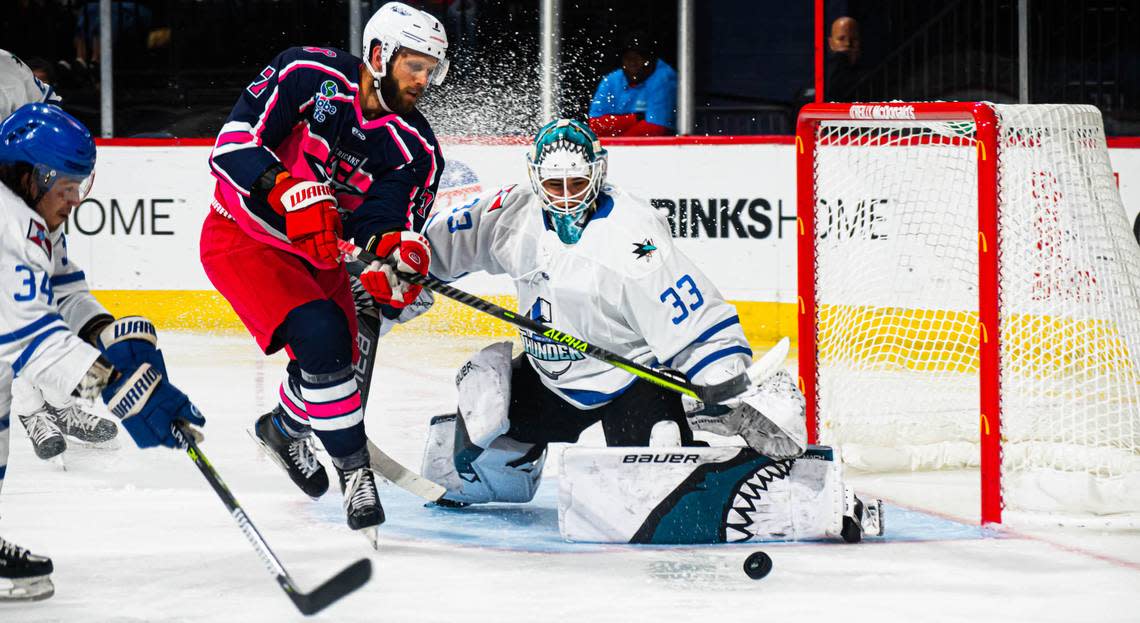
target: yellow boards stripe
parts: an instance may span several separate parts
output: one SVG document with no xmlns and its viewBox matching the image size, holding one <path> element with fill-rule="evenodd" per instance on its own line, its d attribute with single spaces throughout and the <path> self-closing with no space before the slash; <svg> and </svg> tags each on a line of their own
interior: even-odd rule
<svg viewBox="0 0 1140 623">
<path fill-rule="evenodd" d="M 226 300 L 214 291 L 159 290 L 98 290 L 93 293 L 116 317 L 127 315 L 142 315 L 152 320 L 160 330 L 184 330 L 222 332 L 245 332 L 244 327 Z M 405 326 L 398 326 L 394 331 L 412 334 L 442 334 L 510 338 L 517 335 L 517 329 L 513 325 L 446 298 L 438 297 L 431 311 Z M 754 348 L 761 348 L 786 335 L 795 339 L 797 323 L 796 306 L 792 303 L 734 301 L 747 337 Z M 518 309 L 515 296 L 499 295 L 482 297 L 506 309 Z"/>
</svg>

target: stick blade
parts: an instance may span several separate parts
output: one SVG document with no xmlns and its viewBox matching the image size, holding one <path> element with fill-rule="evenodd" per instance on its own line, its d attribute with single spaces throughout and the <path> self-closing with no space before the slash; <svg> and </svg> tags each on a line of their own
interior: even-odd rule
<svg viewBox="0 0 1140 623">
<path fill-rule="evenodd" d="M 369 440 L 367 446 L 369 451 L 371 468 L 385 478 L 409 492 L 431 502 L 438 501 L 447 491 L 444 487 L 414 472 L 400 464 Z"/>
<path fill-rule="evenodd" d="M 309 593 L 289 592 L 289 596 L 299 611 L 306 616 L 317 613 L 345 596 L 361 587 L 369 581 L 372 573 L 372 565 L 370 559 L 360 559 L 343 570 Z"/>
</svg>

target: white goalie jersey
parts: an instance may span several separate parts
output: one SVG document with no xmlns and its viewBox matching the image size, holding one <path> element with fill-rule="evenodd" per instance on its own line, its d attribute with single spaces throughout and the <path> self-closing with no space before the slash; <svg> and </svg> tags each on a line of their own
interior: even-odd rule
<svg viewBox="0 0 1140 623">
<path fill-rule="evenodd" d="M 4 50 L 0 50 L 0 120 L 4 119 L 17 109 L 27 103 L 36 102 L 58 103 L 60 99 L 50 86 L 39 81 L 28 67 L 18 57 Z"/>
<path fill-rule="evenodd" d="M 530 188 L 514 185 L 480 197 L 466 205 L 434 215 L 424 227 L 432 249 L 431 273 L 446 282 L 476 271 L 510 275 L 517 285 L 520 313 L 563 332 L 647 366 L 675 368 L 696 383 L 715 382 L 747 367 L 752 355 L 735 310 L 690 259 L 675 248 L 666 218 L 646 202 L 608 185 L 599 196 L 597 209 L 577 245 L 566 245 L 546 226 L 541 201 Z M 636 379 L 630 373 L 585 356 L 578 349 L 520 329 L 524 350 L 546 386 L 584 410 L 601 406 L 620 395 Z"/>
<path fill-rule="evenodd" d="M 97 349 L 75 335 L 91 318 L 107 312 L 88 291 L 84 274 L 67 256 L 66 242 L 62 227 L 49 233 L 45 221 L 6 186 L 0 185 L 0 298 L 0 367 L 9 367 L 14 375 L 62 392 L 70 392 L 76 387 L 99 354 Z"/>
</svg>

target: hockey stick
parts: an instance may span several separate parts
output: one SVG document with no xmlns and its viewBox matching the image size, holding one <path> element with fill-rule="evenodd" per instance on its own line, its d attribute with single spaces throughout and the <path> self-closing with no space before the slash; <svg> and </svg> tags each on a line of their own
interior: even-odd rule
<svg viewBox="0 0 1140 623">
<path fill-rule="evenodd" d="M 305 594 L 299 590 L 283 566 L 199 447 L 193 435 L 184 422 L 179 421 L 174 425 L 187 445 L 186 452 L 221 500 L 278 584 L 302 614 L 307 615 L 315 614 L 368 582 L 371 575 L 371 561 L 366 558 L 358 560 L 310 592 Z"/>
<path fill-rule="evenodd" d="M 379 310 L 362 308 L 358 299 L 356 304 L 358 328 L 357 341 L 360 357 L 354 368 L 355 377 L 359 387 L 362 412 L 366 412 L 367 403 L 379 340 L 379 329 L 380 325 Z M 438 501 L 446 492 L 445 488 L 405 467 L 384 452 L 369 439 L 367 445 L 370 457 L 370 467 L 386 479 L 409 492 L 431 502 Z M 358 277 L 359 272 L 350 268 L 349 272 Z"/>
<path fill-rule="evenodd" d="M 684 378 L 645 367 L 621 356 L 496 305 L 483 299 L 453 287 L 431 276 L 395 271 L 400 278 L 408 282 L 421 286 L 495 317 L 546 337 L 575 349 L 588 356 L 603 361 L 652 383 L 706 403 L 719 403 L 743 393 L 754 380 L 762 380 L 775 371 L 785 358 L 788 350 L 788 341 L 785 337 L 759 361 L 747 370 L 723 382 L 711 385 L 701 385 L 690 383 Z M 374 254 L 345 240 L 338 240 L 338 247 L 342 252 L 366 264 L 376 261 L 383 261 Z"/>
</svg>

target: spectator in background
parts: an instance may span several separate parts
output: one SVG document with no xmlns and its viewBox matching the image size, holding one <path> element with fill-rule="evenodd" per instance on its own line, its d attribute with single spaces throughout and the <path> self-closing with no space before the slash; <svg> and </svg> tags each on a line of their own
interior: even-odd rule
<svg viewBox="0 0 1140 623">
<path fill-rule="evenodd" d="M 863 68 L 861 64 L 861 41 L 858 23 L 853 17 L 844 16 L 836 19 L 831 25 L 828 47 L 826 78 L 824 94 L 827 101 L 849 101 L 854 87 L 863 76 Z"/>
<path fill-rule="evenodd" d="M 675 70 L 656 56 L 655 51 L 644 32 L 632 32 L 623 42 L 621 68 L 610 73 L 602 79 L 591 101 L 588 122 L 591 129 L 599 136 L 659 136 L 676 134 L 677 79 Z"/>
</svg>

